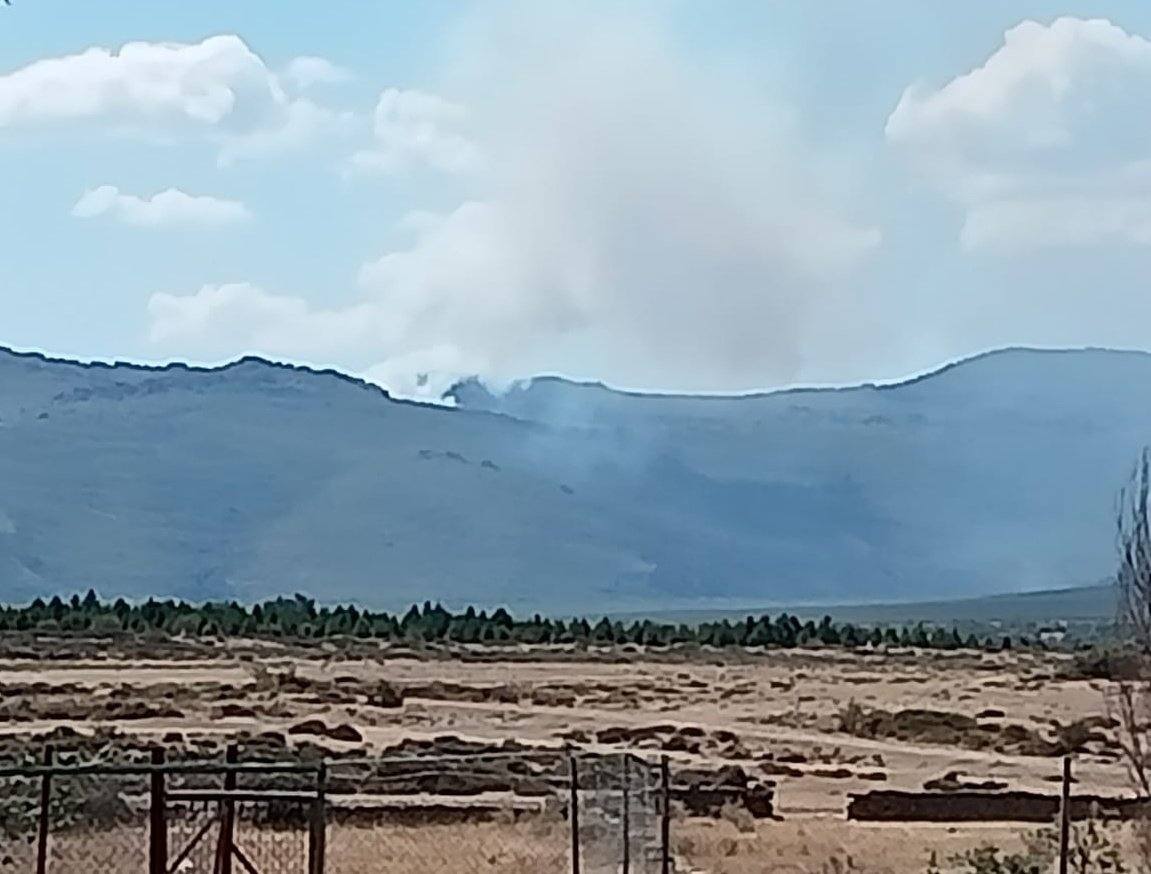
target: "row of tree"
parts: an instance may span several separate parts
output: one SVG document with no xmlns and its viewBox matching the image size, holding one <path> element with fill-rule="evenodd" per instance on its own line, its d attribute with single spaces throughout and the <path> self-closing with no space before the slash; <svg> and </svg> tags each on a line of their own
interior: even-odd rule
<svg viewBox="0 0 1151 874">
<path fill-rule="evenodd" d="M 122 599 L 106 604 L 91 590 L 85 597 L 38 599 L 26 606 L 0 607 L 0 631 L 52 631 L 101 635 L 158 633 L 170 636 L 262 637 L 308 639 L 349 637 L 390 641 L 473 643 L 508 642 L 531 644 L 630 644 L 659 647 L 692 644 L 720 647 L 829 647 L 896 646 L 947 649 L 974 648 L 999 650 L 1013 646 L 1010 638 L 980 640 L 971 634 L 965 638 L 957 630 L 921 625 L 897 628 L 864 627 L 823 618 L 819 623 L 787 614 L 686 625 L 637 620 L 626 623 L 605 618 L 593 623 L 585 619 L 515 618 L 502 607 L 490 613 L 471 608 L 456 614 L 428 601 L 400 615 L 361 609 L 354 606 L 320 607 L 311 599 L 300 595 L 267 601 L 250 607 L 234 602 L 194 603 L 153 599 L 133 605 Z M 1030 645 L 1021 638 L 1016 645 Z"/>
</svg>

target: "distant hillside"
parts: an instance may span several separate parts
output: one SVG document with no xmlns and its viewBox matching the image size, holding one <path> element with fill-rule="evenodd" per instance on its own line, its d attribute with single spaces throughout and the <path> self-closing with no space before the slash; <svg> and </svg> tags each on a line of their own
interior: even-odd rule
<svg viewBox="0 0 1151 874">
<path fill-rule="evenodd" d="M 1004 622 L 1010 624 L 1111 623 L 1118 617 L 1118 602 L 1113 584 L 957 599 L 888 604 L 884 603 L 821 605 L 753 605 L 740 610 L 678 611 L 650 611 L 651 618 L 691 624 L 722 619 L 735 619 L 766 612 L 775 615 L 784 612 L 806 619 L 831 614 L 837 621 L 868 625 L 902 626 L 923 622 L 939 624 Z"/>
<path fill-rule="evenodd" d="M 1151 355 L 1092 350 L 1061 352 L 1010 350 L 984 355 L 900 386 L 802 390 L 732 398 L 639 395 L 548 378 L 495 397 L 473 382 L 456 388 L 457 410 L 403 403 L 350 378 L 248 359 L 218 370 L 89 366 L 0 351 L 0 600 L 95 586 L 104 595 L 253 598 L 301 590 L 325 600 L 350 599 L 390 608 L 427 598 L 529 609 L 594 611 L 753 604 L 942 599 L 1091 583 L 1111 572 L 1114 498 L 1140 446 L 1151 439 Z"/>
</svg>

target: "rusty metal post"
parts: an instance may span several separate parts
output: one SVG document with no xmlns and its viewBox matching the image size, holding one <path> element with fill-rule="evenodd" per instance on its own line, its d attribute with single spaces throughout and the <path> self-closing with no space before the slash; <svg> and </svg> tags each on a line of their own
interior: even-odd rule
<svg viewBox="0 0 1151 874">
<path fill-rule="evenodd" d="M 661 809 L 661 874 L 671 874 L 670 826 L 671 808 L 670 768 L 668 756 L 664 755 L 661 759 L 661 794 L 662 798 Z"/>
<path fill-rule="evenodd" d="M 1060 841 L 1059 846 L 1059 874 L 1067 874 L 1069 857 L 1071 809 L 1071 756 L 1064 756 L 1062 763 L 1062 781 L 1059 814 Z"/>
<path fill-rule="evenodd" d="M 571 868 L 572 874 L 580 874 L 581 868 L 579 814 L 579 783 L 578 760 L 573 752 L 569 757 L 570 790 L 569 815 L 571 834 Z"/>
<path fill-rule="evenodd" d="M 327 810 L 326 801 L 327 779 L 327 765 L 322 760 L 316 773 L 315 796 L 309 818 L 309 853 L 308 868 L 309 874 L 324 874 L 326 854 L 326 840 Z"/>
<path fill-rule="evenodd" d="M 235 814 L 235 801 L 225 798 L 220 805 L 220 822 L 215 869 L 218 874 L 232 874 L 232 863 L 234 850 Z M 236 743 L 230 743 L 225 749 L 225 763 L 235 765 L 238 761 L 238 749 Z M 228 770 L 224 776 L 224 789 L 227 793 L 237 788 L 237 778 L 235 770 Z"/>
<path fill-rule="evenodd" d="M 622 874 L 630 874 L 631 837 L 630 832 L 630 754 L 625 752 L 622 757 L 622 792 L 621 803 L 622 837 L 623 841 L 622 852 Z"/>
<path fill-rule="evenodd" d="M 149 842 L 149 874 L 168 874 L 168 842 L 167 837 L 165 776 L 162 767 L 165 761 L 165 753 L 163 748 L 157 747 L 152 749 L 151 762 L 154 769 L 150 776 L 150 819 Z"/>
<path fill-rule="evenodd" d="M 41 777 L 37 849 L 36 874 L 46 874 L 48 855 L 48 841 L 50 826 L 51 773 L 46 773 Z M 53 764 L 54 752 L 52 746 L 47 746 L 44 751 L 43 758 L 44 767 L 49 767 Z"/>
</svg>

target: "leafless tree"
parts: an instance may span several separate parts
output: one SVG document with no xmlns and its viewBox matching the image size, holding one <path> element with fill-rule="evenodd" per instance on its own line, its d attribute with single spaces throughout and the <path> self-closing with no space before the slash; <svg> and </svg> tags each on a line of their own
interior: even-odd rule
<svg viewBox="0 0 1151 874">
<path fill-rule="evenodd" d="M 1151 655 L 1151 521 L 1148 504 L 1151 487 L 1151 451 L 1144 447 L 1127 486 L 1120 491 L 1117 509 L 1117 542 L 1120 561 L 1116 579 L 1122 621 L 1130 632 L 1136 645 L 1144 656 Z"/>
<path fill-rule="evenodd" d="M 1117 723 L 1116 734 L 1132 786 L 1140 798 L 1151 798 L 1151 726 L 1148 719 L 1148 689 L 1145 681 L 1120 680 L 1106 692 L 1106 709 L 1109 717 Z"/>
<path fill-rule="evenodd" d="M 1106 693 L 1107 714 L 1116 721 L 1118 739 L 1133 787 L 1140 797 L 1151 799 L 1151 658 L 1151 507 L 1151 450 L 1144 448 L 1125 487 L 1120 491 L 1116 507 L 1118 566 L 1115 580 L 1119 607 L 1119 624 L 1136 651 L 1134 660 L 1123 660 L 1124 669 Z"/>
</svg>

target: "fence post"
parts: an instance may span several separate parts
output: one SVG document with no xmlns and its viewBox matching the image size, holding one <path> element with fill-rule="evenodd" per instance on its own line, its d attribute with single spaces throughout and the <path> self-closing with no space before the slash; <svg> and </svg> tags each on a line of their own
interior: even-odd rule
<svg viewBox="0 0 1151 874">
<path fill-rule="evenodd" d="M 623 840 L 622 855 L 622 874 L 630 874 L 630 854 L 631 850 L 630 821 L 630 754 L 626 752 L 622 754 L 622 836 Z"/>
<path fill-rule="evenodd" d="M 232 874 L 232 863 L 234 848 L 235 814 L 235 801 L 226 798 L 221 804 L 221 820 L 217 851 L 216 871 L 220 874 Z M 238 749 L 236 743 L 228 743 L 225 753 L 225 762 L 230 765 L 238 763 Z M 224 775 L 224 791 L 234 791 L 237 787 L 237 776 L 235 771 L 229 770 Z"/>
<path fill-rule="evenodd" d="M 41 780 L 39 817 L 37 843 L 37 851 L 36 874 L 44 874 L 47 870 L 47 854 L 50 825 L 51 776 L 49 771 L 43 775 Z M 43 763 L 47 768 L 53 764 L 54 752 L 52 746 L 47 746 L 44 751 L 43 758 Z"/>
<path fill-rule="evenodd" d="M 1060 814 L 1059 874 L 1067 874 L 1069 855 L 1071 808 L 1071 756 L 1064 756 L 1062 763 L 1062 780 L 1060 804 Z"/>
<path fill-rule="evenodd" d="M 671 874 L 670 827 L 671 808 L 670 771 L 668 755 L 664 755 L 661 759 L 661 794 L 662 798 L 661 811 L 661 874 Z"/>
<path fill-rule="evenodd" d="M 168 874 L 167 867 L 168 845 L 167 836 L 165 778 L 162 768 L 165 761 L 164 748 L 154 747 L 151 753 L 151 762 L 154 769 L 150 776 L 150 820 L 149 843 L 149 874 Z"/>
<path fill-rule="evenodd" d="M 326 762 L 321 761 L 316 772 L 315 795 L 309 821 L 309 874 L 324 874 L 326 851 L 326 799 L 327 769 Z"/>
<path fill-rule="evenodd" d="M 576 755 L 572 752 L 569 756 L 570 793 L 570 809 L 569 816 L 571 832 L 571 854 L 572 874 L 580 874 L 581 868 L 579 823 L 579 800 L 578 795 L 579 787 L 578 760 Z"/>
</svg>

